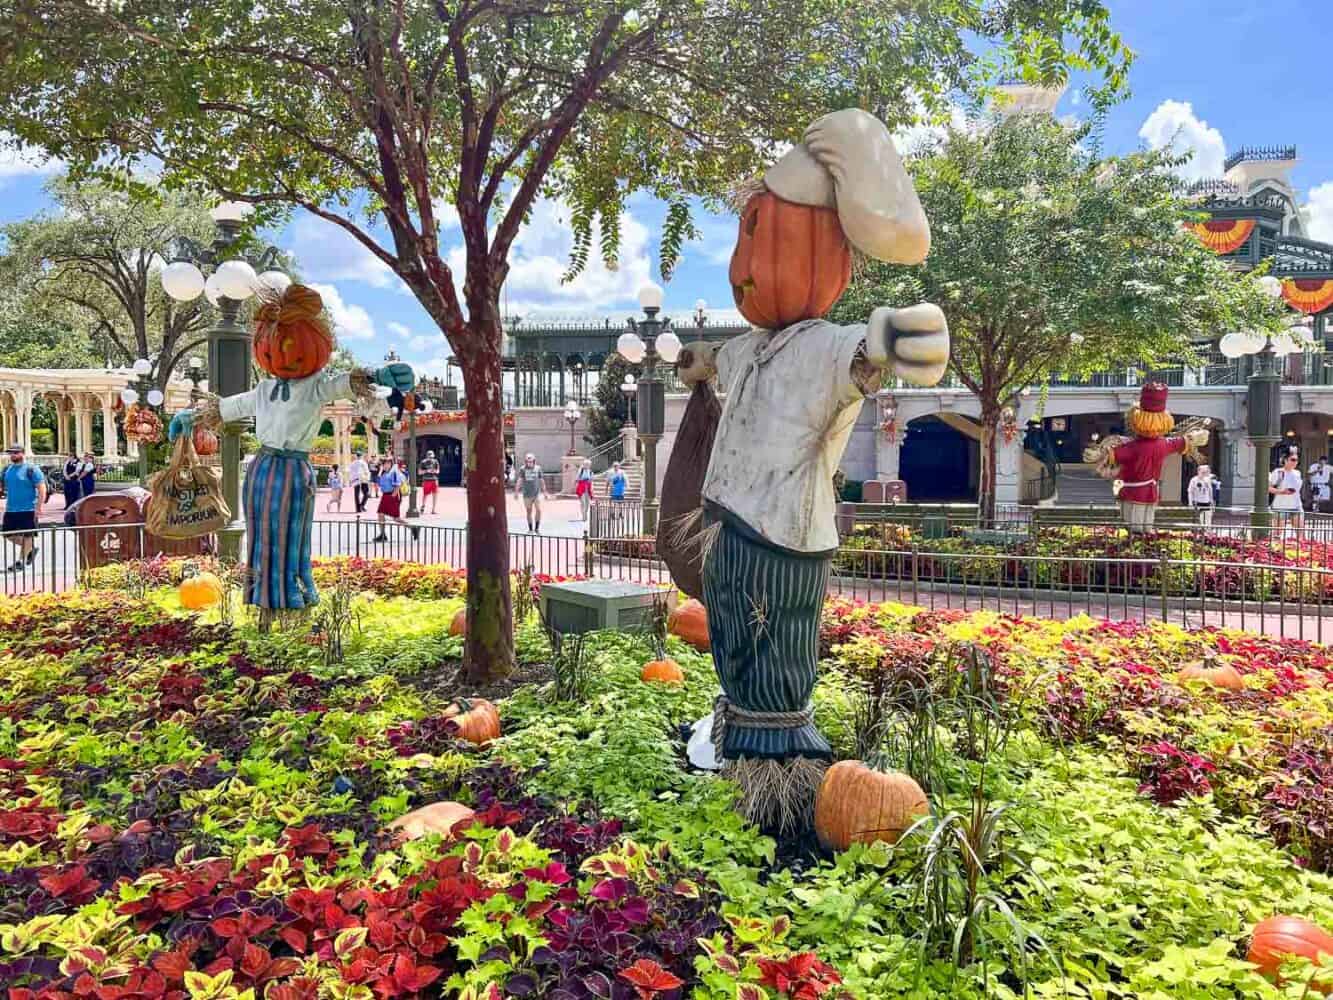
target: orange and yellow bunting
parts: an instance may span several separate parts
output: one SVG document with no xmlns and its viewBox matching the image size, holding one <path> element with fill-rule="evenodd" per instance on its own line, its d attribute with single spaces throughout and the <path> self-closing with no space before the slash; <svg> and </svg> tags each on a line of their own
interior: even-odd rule
<svg viewBox="0 0 1333 1000">
<path fill-rule="evenodd" d="M 1282 296 L 1289 305 L 1308 314 L 1319 313 L 1333 304 L 1333 279 L 1289 279 L 1282 279 Z"/>
<path fill-rule="evenodd" d="M 1238 219 L 1226 220 L 1212 219 L 1204 222 L 1185 224 L 1205 246 L 1219 254 L 1231 253 L 1243 245 L 1249 237 L 1255 227 L 1255 219 Z"/>
</svg>

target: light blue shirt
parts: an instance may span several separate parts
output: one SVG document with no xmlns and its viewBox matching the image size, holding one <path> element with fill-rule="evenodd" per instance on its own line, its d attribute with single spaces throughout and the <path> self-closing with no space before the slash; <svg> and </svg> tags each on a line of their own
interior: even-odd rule
<svg viewBox="0 0 1333 1000">
<path fill-rule="evenodd" d="M 42 471 L 35 465 L 27 461 L 17 464 L 7 460 L 4 472 L 4 478 L 6 497 L 6 510 L 10 512 L 33 512 L 36 508 L 36 499 L 38 487 L 45 481 Z"/>
</svg>

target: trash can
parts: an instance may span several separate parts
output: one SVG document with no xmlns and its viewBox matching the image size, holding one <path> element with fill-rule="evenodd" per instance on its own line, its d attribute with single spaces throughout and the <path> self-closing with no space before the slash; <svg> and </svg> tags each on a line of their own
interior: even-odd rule
<svg viewBox="0 0 1333 1000">
<path fill-rule="evenodd" d="M 142 554 L 142 514 L 138 501 L 133 495 L 125 493 L 97 493 L 80 501 L 75 517 L 80 567 L 84 571 L 108 564 L 140 558 Z"/>
</svg>

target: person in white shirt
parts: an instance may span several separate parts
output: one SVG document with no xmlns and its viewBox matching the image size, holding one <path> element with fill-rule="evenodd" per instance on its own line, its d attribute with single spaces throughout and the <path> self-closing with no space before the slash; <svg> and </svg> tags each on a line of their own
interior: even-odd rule
<svg viewBox="0 0 1333 1000">
<path fill-rule="evenodd" d="M 1299 456 L 1295 451 L 1286 454 L 1281 466 L 1270 474 L 1268 492 L 1272 498 L 1270 510 L 1284 523 L 1296 528 L 1303 527 L 1303 511 L 1301 500 L 1302 476 L 1298 468 Z"/>
<path fill-rule="evenodd" d="M 349 482 L 353 489 L 355 511 L 359 513 L 364 513 L 370 494 L 370 483 L 371 477 L 370 468 L 364 457 L 364 452 L 358 451 L 349 467 Z"/>
<path fill-rule="evenodd" d="M 1308 471 L 1312 492 L 1312 507 L 1318 511 L 1320 503 L 1327 502 L 1330 498 L 1330 482 L 1333 477 L 1333 467 L 1329 466 L 1327 456 L 1321 456 L 1318 461 L 1310 467 Z"/>
<path fill-rule="evenodd" d="M 1194 477 L 1189 481 L 1187 489 L 1189 503 L 1196 513 L 1197 523 L 1202 527 L 1211 528 L 1215 506 L 1215 490 L 1218 480 L 1212 475 L 1209 465 L 1203 464 L 1198 467 Z"/>
</svg>

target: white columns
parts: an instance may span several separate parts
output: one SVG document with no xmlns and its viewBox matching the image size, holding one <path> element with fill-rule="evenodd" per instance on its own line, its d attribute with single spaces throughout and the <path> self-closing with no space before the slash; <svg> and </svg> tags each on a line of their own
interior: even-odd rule
<svg viewBox="0 0 1333 1000">
<path fill-rule="evenodd" d="M 67 400 L 63 397 L 55 401 L 54 405 L 56 420 L 55 449 L 58 455 L 66 456 L 70 455 L 70 411 Z"/>
<path fill-rule="evenodd" d="M 903 433 L 905 429 L 900 427 L 896 432 L 892 442 L 882 429 L 876 429 L 876 479 L 883 482 L 900 480 L 900 463 Z"/>
<path fill-rule="evenodd" d="M 75 432 L 77 453 L 81 456 L 92 451 L 93 427 L 93 411 L 84 405 L 75 409 Z"/>
<path fill-rule="evenodd" d="M 34 395 L 33 389 L 19 388 L 14 393 L 16 408 L 16 416 L 14 437 L 23 447 L 27 453 L 31 454 L 32 448 L 31 432 L 32 406 Z"/>
<path fill-rule="evenodd" d="M 103 423 L 104 444 L 102 457 L 104 462 L 111 463 L 118 461 L 120 456 L 114 409 L 115 396 L 108 392 L 101 395 L 101 408 Z"/>
</svg>

